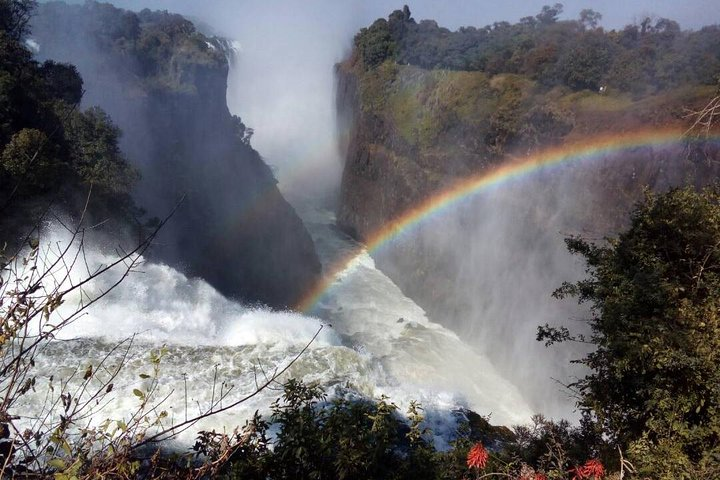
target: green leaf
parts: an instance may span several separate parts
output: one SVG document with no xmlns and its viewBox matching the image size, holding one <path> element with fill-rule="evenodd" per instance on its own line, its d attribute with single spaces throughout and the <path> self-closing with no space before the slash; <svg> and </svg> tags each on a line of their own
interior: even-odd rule
<svg viewBox="0 0 720 480">
<path fill-rule="evenodd" d="M 134 389 L 133 392 L 134 395 L 143 400 L 145 399 L 145 393 L 138 389 Z"/>
<path fill-rule="evenodd" d="M 59 470 L 63 470 L 66 468 L 66 464 L 64 460 L 60 458 L 54 458 L 48 462 L 48 466 L 49 466 L 54 469 Z"/>
</svg>

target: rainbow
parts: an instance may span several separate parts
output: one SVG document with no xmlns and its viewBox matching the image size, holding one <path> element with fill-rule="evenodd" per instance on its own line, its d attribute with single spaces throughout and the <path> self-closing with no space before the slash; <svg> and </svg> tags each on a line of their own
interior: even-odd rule
<svg viewBox="0 0 720 480">
<path fill-rule="evenodd" d="M 648 129 L 618 134 L 616 133 L 589 138 L 581 142 L 564 144 L 526 157 L 516 157 L 491 170 L 458 181 L 406 211 L 373 232 L 366 238 L 364 247 L 349 255 L 329 267 L 321 280 L 308 291 L 296 305 L 296 309 L 302 312 L 309 312 L 330 288 L 339 274 L 351 266 L 354 260 L 363 253 L 372 253 L 388 242 L 429 218 L 445 210 L 463 200 L 489 188 L 531 175 L 541 169 L 573 163 L 580 163 L 602 158 L 635 148 L 647 146 L 664 147 L 681 144 L 689 141 L 682 131 L 675 129 Z M 720 136 L 715 135 L 703 140 L 715 142 L 720 141 Z"/>
</svg>

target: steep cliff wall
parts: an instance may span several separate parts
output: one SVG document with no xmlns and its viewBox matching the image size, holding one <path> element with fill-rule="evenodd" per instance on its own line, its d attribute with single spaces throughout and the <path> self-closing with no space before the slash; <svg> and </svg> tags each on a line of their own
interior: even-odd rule
<svg viewBox="0 0 720 480">
<path fill-rule="evenodd" d="M 560 87 L 547 91 L 539 90 L 533 81 L 516 75 L 425 69 L 389 61 L 369 71 L 354 57 L 338 65 L 338 107 L 344 109 L 342 116 L 351 118 L 338 219 L 345 228 L 363 238 L 385 223 L 453 181 L 488 170 L 510 160 L 530 156 L 550 147 L 577 143 L 594 137 L 618 135 L 651 127 L 684 129 L 688 122 L 682 116 L 685 110 L 699 107 L 712 96 L 715 87 L 680 89 L 636 100 L 623 96 L 614 97 L 591 91 L 575 92 Z M 685 151 L 645 146 L 623 153 L 623 160 L 600 162 L 574 174 L 592 190 L 605 199 L 599 217 L 586 210 L 585 219 L 592 219 L 595 228 L 607 230 L 617 226 L 616 221 L 646 185 L 663 188 L 692 179 L 705 180 L 712 167 L 712 154 L 690 155 Z"/>
<path fill-rule="evenodd" d="M 41 4 L 33 25 L 33 38 L 39 45 L 38 56 L 76 64 L 83 77 L 85 93 L 83 104 L 103 107 L 123 131 L 121 146 L 128 158 L 140 171 L 142 179 L 134 193 L 136 201 L 153 216 L 164 217 L 182 199 L 179 210 L 162 233 L 153 252 L 154 257 L 179 267 L 190 274 L 203 277 L 226 295 L 279 307 L 290 305 L 319 275 L 320 267 L 311 239 L 295 212 L 278 191 L 272 172 L 249 143 L 251 131 L 229 113 L 226 103 L 228 64 L 222 43 L 199 34 L 190 22 L 176 15 L 146 10 L 137 14 L 117 9 L 109 5 L 90 2 L 82 6 L 70 6 L 60 3 Z"/>
<path fill-rule="evenodd" d="M 380 20 L 358 34 L 352 55 L 338 66 L 338 107 L 350 126 L 338 217 L 341 226 L 362 241 L 371 237 L 381 227 L 453 183 L 552 148 L 576 147 L 599 137 L 610 139 L 639 131 L 687 128 L 686 108 L 697 109 L 716 94 L 716 85 L 691 82 L 635 92 L 584 88 L 541 77 L 556 66 L 551 61 L 537 66 L 538 76 L 489 68 L 440 67 L 431 60 L 457 54 L 451 32 L 423 22 L 416 24 L 404 12 L 394 12 L 387 22 Z M 536 326 L 586 314 L 550 297 L 554 289 L 567 280 L 583 277 L 582 267 L 566 251 L 562 238 L 574 233 L 600 240 L 623 226 L 628 211 L 647 186 L 659 190 L 690 182 L 699 185 L 718 179 L 718 145 L 662 145 L 649 141 L 594 157 L 588 161 L 568 161 L 498 185 L 426 220 L 374 252 L 376 264 L 437 321 L 452 328 L 469 343 L 483 349 L 498 368 L 538 401 L 539 409 L 550 412 L 555 406 L 546 396 L 548 376 L 571 377 L 565 366 L 577 352 L 547 352 L 535 339 Z M 501 40 L 517 47 L 522 66 L 524 30 Z M 403 30 L 414 31 L 429 45 L 411 46 Z M 548 35 L 561 27 L 582 36 L 586 33 L 572 25 L 548 26 Z M 471 38 L 466 46 L 472 57 L 473 48 L 487 48 L 482 39 Z M 415 60 L 415 54 L 428 56 L 430 68 Z M 487 36 L 503 31 L 487 27 Z M 573 48 L 570 40 L 562 48 Z"/>
</svg>

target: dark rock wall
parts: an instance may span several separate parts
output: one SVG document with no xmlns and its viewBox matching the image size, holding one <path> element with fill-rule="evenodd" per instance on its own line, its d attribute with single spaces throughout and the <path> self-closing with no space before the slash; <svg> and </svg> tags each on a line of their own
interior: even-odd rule
<svg viewBox="0 0 720 480">
<path fill-rule="evenodd" d="M 151 255 L 180 269 L 190 275 L 202 277 L 227 296 L 280 308 L 292 305 L 319 276 L 321 268 L 310 237 L 296 213 L 280 194 L 271 170 L 248 142 L 245 128 L 237 117 L 231 116 L 226 103 L 228 63 L 220 43 L 192 31 L 166 39 L 163 29 L 157 36 L 167 43 L 157 65 L 147 65 L 147 58 L 141 58 L 135 45 L 145 40 L 142 33 L 157 27 L 156 22 L 180 22 L 176 16 L 140 14 L 141 36 L 136 39 L 117 38 L 110 44 L 104 35 L 108 27 L 134 14 L 105 6 L 100 15 L 98 4 L 89 3 L 82 7 L 53 3 L 40 6 L 31 36 L 40 44 L 39 57 L 76 64 L 84 80 L 83 106 L 98 105 L 107 111 L 123 132 L 121 146 L 131 163 L 139 169 L 142 178 L 134 194 L 137 203 L 151 215 L 162 219 L 181 201 L 177 212 L 162 232 Z"/>
</svg>

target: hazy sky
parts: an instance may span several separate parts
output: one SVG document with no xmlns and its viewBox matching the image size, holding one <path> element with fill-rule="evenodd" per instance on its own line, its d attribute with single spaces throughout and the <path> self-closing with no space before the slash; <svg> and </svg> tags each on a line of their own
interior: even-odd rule
<svg viewBox="0 0 720 480">
<path fill-rule="evenodd" d="M 250 17 L 260 12 L 271 12 L 278 24 L 282 25 L 298 21 L 298 14 L 326 15 L 323 19 L 328 22 L 337 22 L 346 27 L 360 27 L 379 17 L 386 17 L 392 10 L 402 8 L 403 1 L 373 0 L 297 0 L 293 1 L 265 0 L 119 0 L 111 3 L 133 9 L 148 7 L 219 19 L 230 29 L 236 12 L 243 12 Z M 602 24 L 607 28 L 619 28 L 641 16 L 654 15 L 670 18 L 679 22 L 683 28 L 697 28 L 704 25 L 720 22 L 719 0 L 561 0 L 565 7 L 563 18 L 576 18 L 582 9 L 591 8 L 603 14 Z M 524 16 L 537 14 L 543 5 L 557 3 L 553 0 L 427 0 L 406 1 L 417 20 L 428 18 L 437 20 L 439 24 L 453 29 L 465 25 L 482 26 L 498 21 L 505 20 L 513 22 Z M 222 10 L 230 14 L 223 17 L 216 16 Z"/>
</svg>

